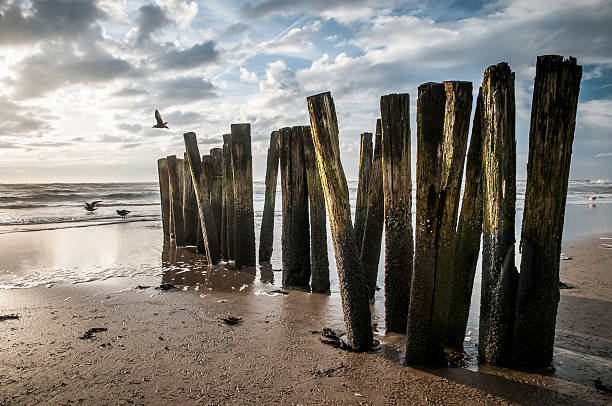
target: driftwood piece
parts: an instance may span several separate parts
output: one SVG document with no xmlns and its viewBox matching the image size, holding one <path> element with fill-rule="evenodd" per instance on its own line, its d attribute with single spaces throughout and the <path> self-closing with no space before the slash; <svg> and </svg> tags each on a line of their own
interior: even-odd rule
<svg viewBox="0 0 612 406">
<path fill-rule="evenodd" d="M 256 256 L 253 203 L 253 189 L 252 166 L 251 144 L 250 123 L 231 124 L 232 152 L 232 166 L 234 177 L 234 236 L 235 264 L 237 268 L 252 267 L 256 267 Z"/>
<path fill-rule="evenodd" d="M 382 131 L 382 163 L 385 221 L 385 322 L 387 331 L 402 333 L 406 333 L 407 317 L 409 305 L 413 258 L 413 235 L 411 209 L 412 203 L 410 115 L 409 111 L 410 103 L 408 94 L 392 94 L 381 97 L 380 103 Z"/>
<path fill-rule="evenodd" d="M 338 272 L 338 276 L 348 343 L 353 349 L 364 351 L 371 347 L 373 343 L 373 336 L 371 326 L 371 315 L 366 282 L 359 257 L 359 250 L 351 221 L 351 211 L 349 199 L 348 187 L 340 158 L 338 127 L 334 103 L 330 92 L 307 97 L 312 136 L 320 177 L 325 195 Z"/>
<path fill-rule="evenodd" d="M 366 219 L 364 229 L 364 234 L 361 244 L 361 262 L 366 277 L 370 299 L 373 299 L 375 295 L 381 249 L 381 244 L 384 221 L 384 203 L 382 165 L 382 135 L 381 120 L 377 118 L 373 158 L 368 193 L 368 197 Z"/>
<path fill-rule="evenodd" d="M 280 139 L 280 162 L 282 193 L 282 261 L 283 285 L 291 286 L 308 287 L 311 275 L 310 260 L 310 247 L 308 201 L 308 192 L 304 154 L 302 129 L 298 127 L 279 129 Z"/>
<path fill-rule="evenodd" d="M 265 184 L 265 196 L 264 207 L 260 232 L 259 249 L 259 262 L 269 262 L 271 258 L 273 250 L 274 223 L 275 211 L 275 203 L 279 161 L 279 132 L 274 130 L 271 134 L 270 143 L 267 154 L 267 162 Z"/>
<path fill-rule="evenodd" d="M 578 100 L 582 72 L 582 68 L 572 56 L 566 60 L 557 54 L 537 57 L 536 71 L 531 116 L 525 202 L 521 238 L 521 270 L 517 297 L 513 352 L 513 363 L 521 367 L 540 368 L 549 366 L 552 360 L 556 318 L 559 299 L 559 268 L 565 207 Z"/>
</svg>

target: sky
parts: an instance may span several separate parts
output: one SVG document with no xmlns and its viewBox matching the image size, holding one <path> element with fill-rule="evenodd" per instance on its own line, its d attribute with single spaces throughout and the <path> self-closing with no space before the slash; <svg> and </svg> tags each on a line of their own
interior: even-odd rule
<svg viewBox="0 0 612 406">
<path fill-rule="evenodd" d="M 308 124 L 306 97 L 325 91 L 332 92 L 338 116 L 342 160 L 347 179 L 357 180 L 360 133 L 374 131 L 381 96 L 390 93 L 409 93 L 411 104 L 412 164 L 414 173 L 416 146 L 416 93 L 419 83 L 464 80 L 473 82 L 474 101 L 486 67 L 506 60 L 516 75 L 517 179 L 525 179 L 531 102 L 537 55 L 554 54 L 576 57 L 583 70 L 570 179 L 612 179 L 612 0 L 395 1 L 391 0 L 204 0 L 0 0 L 0 183 L 45 182 L 128 182 L 157 180 L 157 158 L 184 153 L 183 133 L 193 131 L 197 133 L 201 153 L 222 145 L 222 134 L 230 132 L 230 123 L 251 122 L 254 180 L 263 180 L 270 132 L 283 127 Z M 171 129 L 154 129 L 153 111 L 158 108 Z"/>
</svg>

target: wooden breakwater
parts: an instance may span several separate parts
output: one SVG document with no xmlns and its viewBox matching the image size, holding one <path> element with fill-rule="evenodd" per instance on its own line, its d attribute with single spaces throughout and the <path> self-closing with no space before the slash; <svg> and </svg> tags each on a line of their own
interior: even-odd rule
<svg viewBox="0 0 612 406">
<path fill-rule="evenodd" d="M 471 82 L 425 83 L 418 87 L 416 134 L 416 223 L 412 223 L 412 197 L 410 106 L 408 94 L 382 95 L 374 142 L 371 133 L 362 132 L 357 203 L 353 224 L 346 179 L 340 156 L 338 123 L 331 92 L 307 97 L 310 126 L 291 126 L 272 131 L 268 150 L 265 203 L 260 234 L 259 261 L 266 264 L 272 256 L 275 201 L 279 166 L 282 189 L 282 244 L 283 284 L 317 292 L 329 292 L 326 219 L 330 225 L 349 346 L 363 351 L 373 344 L 369 302 L 375 297 L 383 227 L 385 231 L 385 329 L 406 335 L 406 363 L 443 364 L 449 347 L 462 350 L 482 236 L 482 271 L 479 330 L 479 362 L 509 366 L 545 367 L 551 364 L 559 289 L 559 256 L 578 97 L 582 70 L 575 59 L 549 55 L 537 58 L 530 131 L 527 187 L 521 237 L 522 257 L 520 275 L 515 266 L 516 154 L 514 74 L 506 62 L 486 68 L 472 116 L 473 91 Z M 201 158 L 194 132 L 185 134 L 184 161 L 173 156 L 158 159 L 163 231 L 166 238 L 179 246 L 199 241 L 210 265 L 222 260 L 234 261 L 237 267 L 255 267 L 255 238 L 250 124 L 232 124 L 230 134 L 223 135 L 223 146 Z"/>
</svg>

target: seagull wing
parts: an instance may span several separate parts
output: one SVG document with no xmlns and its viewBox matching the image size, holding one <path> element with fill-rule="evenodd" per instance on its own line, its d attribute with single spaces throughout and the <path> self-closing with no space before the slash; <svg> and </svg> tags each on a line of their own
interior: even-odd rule
<svg viewBox="0 0 612 406">
<path fill-rule="evenodd" d="M 103 201 L 94 201 L 90 204 L 95 207 L 98 203 L 100 203 Z"/>
<path fill-rule="evenodd" d="M 158 110 L 155 110 L 155 118 L 156 120 L 158 125 L 163 125 L 163 121 L 161 115 Z"/>
</svg>

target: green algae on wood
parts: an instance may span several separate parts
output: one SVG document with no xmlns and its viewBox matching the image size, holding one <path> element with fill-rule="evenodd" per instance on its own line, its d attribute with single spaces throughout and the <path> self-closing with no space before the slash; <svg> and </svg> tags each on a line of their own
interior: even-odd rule
<svg viewBox="0 0 612 406">
<path fill-rule="evenodd" d="M 521 236 L 521 268 L 517 298 L 513 350 L 513 364 L 520 367 L 537 368 L 549 367 L 552 360 L 556 318 L 559 299 L 559 268 L 565 207 L 578 100 L 582 71 L 575 58 L 566 59 L 557 55 L 546 55 L 537 57 L 536 72 L 532 104 L 525 202 Z"/>
<path fill-rule="evenodd" d="M 365 351 L 373 345 L 373 336 L 371 326 L 371 315 L 367 287 L 359 257 L 359 250 L 351 220 L 351 212 L 348 187 L 340 157 L 338 126 L 334 103 L 329 91 L 307 98 L 311 129 L 319 173 L 325 195 L 338 273 L 338 277 L 348 343 L 354 350 Z"/>
<path fill-rule="evenodd" d="M 406 332 L 412 274 L 413 256 L 412 201 L 411 158 L 410 109 L 409 94 L 391 94 L 380 98 L 382 134 L 382 168 L 384 197 L 385 239 L 385 322 L 387 331 L 402 333 Z"/>
</svg>

